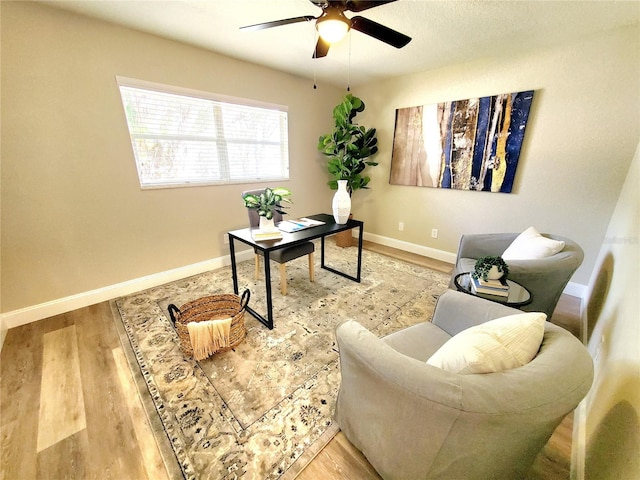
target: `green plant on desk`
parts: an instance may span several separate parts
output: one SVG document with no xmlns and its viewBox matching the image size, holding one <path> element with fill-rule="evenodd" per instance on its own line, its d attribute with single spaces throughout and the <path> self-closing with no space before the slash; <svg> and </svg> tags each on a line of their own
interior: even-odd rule
<svg viewBox="0 0 640 480">
<path fill-rule="evenodd" d="M 251 194 L 247 194 L 243 196 L 245 207 L 256 210 L 259 216 L 264 217 L 268 220 L 272 220 L 274 211 L 283 215 L 287 213 L 282 209 L 286 208 L 281 205 L 281 202 L 292 203 L 288 197 L 292 195 L 291 191 L 282 187 L 271 188 L 267 187 L 263 192 L 258 195 Z"/>
</svg>

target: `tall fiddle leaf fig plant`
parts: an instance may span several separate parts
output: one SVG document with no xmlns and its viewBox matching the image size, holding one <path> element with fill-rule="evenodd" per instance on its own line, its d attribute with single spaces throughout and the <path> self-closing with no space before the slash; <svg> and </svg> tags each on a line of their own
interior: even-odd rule
<svg viewBox="0 0 640 480">
<path fill-rule="evenodd" d="M 318 146 L 319 151 L 328 157 L 327 166 L 329 172 L 333 178 L 327 183 L 332 190 L 336 190 L 338 186 L 338 180 L 347 180 L 347 189 L 350 195 L 357 189 L 367 188 L 371 178 L 363 172 L 367 166 L 375 166 L 379 164 L 367 159 L 378 152 L 376 133 L 376 128 L 366 128 L 355 123 L 354 119 L 357 114 L 365 110 L 365 103 L 359 98 L 349 94 L 334 108 L 333 115 L 335 126 L 331 133 L 320 136 Z"/>
</svg>

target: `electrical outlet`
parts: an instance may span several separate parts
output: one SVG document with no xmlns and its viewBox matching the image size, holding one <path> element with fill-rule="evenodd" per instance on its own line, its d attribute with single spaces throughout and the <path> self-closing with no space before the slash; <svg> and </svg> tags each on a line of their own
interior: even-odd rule
<svg viewBox="0 0 640 480">
<path fill-rule="evenodd" d="M 223 234 L 223 244 L 228 245 L 229 243 L 229 239 L 227 234 Z"/>
<path fill-rule="evenodd" d="M 398 230 L 401 231 L 405 230 L 404 229 L 404 222 L 399 222 L 398 226 Z"/>
<path fill-rule="evenodd" d="M 431 230 L 431 237 L 434 238 L 438 238 L 438 229 L 435 229 L 435 228 Z"/>
</svg>

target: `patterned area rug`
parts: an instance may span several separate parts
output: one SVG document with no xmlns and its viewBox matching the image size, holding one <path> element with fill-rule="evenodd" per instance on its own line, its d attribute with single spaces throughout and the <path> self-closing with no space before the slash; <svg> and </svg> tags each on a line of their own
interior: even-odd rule
<svg viewBox="0 0 640 480">
<path fill-rule="evenodd" d="M 316 267 L 316 281 L 309 282 L 306 257 L 287 264 L 288 294 L 285 298 L 279 294 L 277 269 L 272 269 L 274 319 L 275 329 L 269 330 L 249 314 L 245 315 L 247 339 L 234 349 L 199 362 L 184 357 L 167 311 L 167 304 L 181 305 L 199 297 L 233 291 L 230 266 L 117 299 L 114 303 L 114 312 L 125 348 L 132 353 L 132 370 L 141 382 L 141 393 L 156 412 L 149 412 L 151 422 L 157 426 L 159 445 L 167 446 L 164 454 L 175 459 L 165 458 L 170 474 L 178 478 L 197 479 L 293 479 L 338 431 L 332 416 L 340 380 L 339 362 L 334 330 L 341 321 L 355 319 L 380 336 L 431 318 L 437 296 L 447 288 L 448 275 L 364 250 L 361 284 Z M 259 312 L 266 312 L 263 280 L 253 280 L 253 260 L 238 265 L 240 291 L 251 289 L 250 305 Z M 327 240 L 326 261 L 332 267 L 355 274 L 357 248 L 339 248 Z"/>
</svg>

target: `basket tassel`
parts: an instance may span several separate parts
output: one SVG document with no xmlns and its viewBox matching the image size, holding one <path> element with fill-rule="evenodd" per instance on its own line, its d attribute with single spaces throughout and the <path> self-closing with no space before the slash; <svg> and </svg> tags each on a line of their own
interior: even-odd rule
<svg viewBox="0 0 640 480">
<path fill-rule="evenodd" d="M 187 326 L 195 360 L 202 360 L 217 352 L 218 350 L 229 346 L 229 337 L 232 318 L 228 318 L 217 320 L 211 320 L 199 322 L 189 322 Z"/>
</svg>

